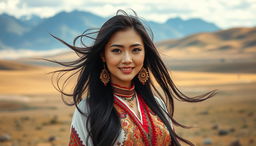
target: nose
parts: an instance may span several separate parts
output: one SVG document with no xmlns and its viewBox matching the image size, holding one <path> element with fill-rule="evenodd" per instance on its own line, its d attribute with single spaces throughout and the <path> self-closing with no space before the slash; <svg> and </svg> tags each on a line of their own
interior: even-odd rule
<svg viewBox="0 0 256 146">
<path fill-rule="evenodd" d="M 132 62 L 132 57 L 130 53 L 129 52 L 125 52 L 122 59 L 122 63 L 127 63 L 125 64 L 130 63 Z"/>
</svg>

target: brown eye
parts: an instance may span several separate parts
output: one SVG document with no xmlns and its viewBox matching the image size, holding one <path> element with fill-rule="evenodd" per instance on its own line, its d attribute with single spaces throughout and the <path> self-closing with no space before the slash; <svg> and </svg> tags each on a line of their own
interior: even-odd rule
<svg viewBox="0 0 256 146">
<path fill-rule="evenodd" d="M 110 51 L 116 53 L 121 53 L 121 50 L 119 49 L 114 49 Z"/>
<path fill-rule="evenodd" d="M 140 52 L 141 51 L 143 50 L 140 48 L 134 48 L 132 51 L 136 53 Z"/>
</svg>

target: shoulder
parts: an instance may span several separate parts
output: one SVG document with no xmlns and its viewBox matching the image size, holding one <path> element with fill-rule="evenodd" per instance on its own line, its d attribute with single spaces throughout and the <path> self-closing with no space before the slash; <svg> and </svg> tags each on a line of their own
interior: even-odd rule
<svg viewBox="0 0 256 146">
<path fill-rule="evenodd" d="M 89 112 L 89 107 L 86 99 L 82 99 L 84 100 L 81 100 L 77 106 L 77 108 L 76 106 L 73 114 L 72 123 L 73 124 L 74 122 L 78 122 L 80 120 L 84 120 L 87 116 Z"/>
<path fill-rule="evenodd" d="M 78 108 L 75 108 L 72 119 L 71 124 L 71 132 L 75 131 L 75 132 L 77 136 L 76 136 L 79 140 L 80 141 L 85 145 L 87 134 L 88 136 L 88 132 L 86 126 L 87 119 L 89 111 L 89 109 L 88 104 L 86 99 L 84 99 L 80 101 L 80 102 L 77 106 Z M 92 144 L 91 138 L 89 141 L 90 144 Z M 80 113 L 78 109 L 79 107 L 80 111 L 84 113 L 81 113 Z"/>
<path fill-rule="evenodd" d="M 89 110 L 88 102 L 87 98 L 82 99 L 80 102 L 79 102 L 77 106 L 82 112 L 86 112 L 86 114 Z M 76 109 L 77 111 L 77 108 Z"/>
</svg>

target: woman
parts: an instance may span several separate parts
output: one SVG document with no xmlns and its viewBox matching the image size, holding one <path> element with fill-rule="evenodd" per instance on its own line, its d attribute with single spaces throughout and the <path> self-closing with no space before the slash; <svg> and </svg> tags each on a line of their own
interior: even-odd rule
<svg viewBox="0 0 256 146">
<path fill-rule="evenodd" d="M 190 98 L 180 92 L 172 81 L 167 69 L 162 61 L 152 40 L 144 26 L 137 16 L 135 12 L 135 16 L 127 15 L 123 10 L 118 10 L 116 15 L 105 22 L 98 32 L 86 32 L 74 39 L 73 46 L 54 36 L 58 40 L 65 44 L 76 52 L 80 58 L 72 62 L 65 63 L 55 62 L 70 68 L 68 69 L 56 71 L 57 72 L 77 71 L 79 74 L 76 85 L 72 94 L 68 94 L 60 90 L 61 94 L 72 96 L 76 108 L 72 118 L 70 144 L 71 146 L 82 145 L 93 146 L 132 145 L 144 145 L 148 146 L 167 145 L 177 146 L 181 140 L 190 145 L 194 145 L 189 141 L 184 139 L 176 134 L 172 124 L 187 128 L 189 128 L 180 124 L 173 119 L 174 107 L 173 98 L 183 101 L 190 102 L 197 102 L 205 100 L 215 95 L 217 90 L 214 90 L 196 98 Z M 86 46 L 83 42 L 83 37 L 94 38 L 89 35 L 97 35 L 91 46 Z M 162 96 L 153 83 L 152 80 L 153 77 L 162 90 L 165 96 Z M 75 44 L 79 37 L 84 47 L 76 47 Z M 158 96 L 153 95 L 157 92 Z"/>
</svg>

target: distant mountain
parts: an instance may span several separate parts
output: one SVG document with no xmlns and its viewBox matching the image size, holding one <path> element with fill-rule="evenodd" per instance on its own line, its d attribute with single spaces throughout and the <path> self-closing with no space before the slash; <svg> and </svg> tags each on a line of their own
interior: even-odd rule
<svg viewBox="0 0 256 146">
<path fill-rule="evenodd" d="M 0 60 L 0 71 L 3 70 L 27 70 L 34 69 L 38 69 L 39 67 L 34 65 L 30 65 L 22 63 L 16 61 L 4 60 Z"/>
<path fill-rule="evenodd" d="M 28 26 L 33 27 L 37 25 L 43 21 L 45 19 L 41 19 L 39 16 L 35 15 L 33 15 L 29 17 L 27 16 L 23 16 L 19 19 L 22 21 Z"/>
<path fill-rule="evenodd" d="M 254 28 L 235 28 L 219 31 L 208 33 L 200 33 L 185 37 L 181 39 L 161 41 L 157 43 L 157 46 L 161 48 L 170 50 L 173 49 L 180 49 L 185 50 L 194 47 L 200 48 L 203 51 L 212 51 L 233 50 L 238 50 L 242 51 L 249 50 L 253 47 L 256 51 L 256 27 L 252 27 Z"/>
<path fill-rule="evenodd" d="M 72 42 L 74 37 L 80 34 L 85 30 L 89 28 L 96 27 L 104 22 L 103 18 L 88 12 L 73 11 L 69 13 L 65 12 L 58 13 L 58 14 L 50 18 L 48 18 L 43 21 L 29 32 L 24 35 L 24 38 L 26 38 L 26 40 L 22 40 L 19 44 L 24 48 L 43 50 L 47 50 L 55 48 L 59 48 L 64 45 L 62 45 L 50 36 L 49 33 L 53 34 L 57 36 L 70 43 Z"/>
<path fill-rule="evenodd" d="M 158 50 L 160 50 L 162 57 L 165 61 L 167 63 L 167 67 L 172 70 L 190 71 L 209 72 L 236 73 L 256 73 L 255 64 L 256 66 L 256 27 L 247 28 L 235 28 L 213 32 L 203 33 L 194 34 L 180 39 L 167 40 L 156 43 Z"/>
<path fill-rule="evenodd" d="M 7 15 L 8 14 L 3 14 L 1 15 L 0 16 L 0 44 L 3 44 L 12 46 L 12 45 L 16 40 L 21 38 L 25 33 L 29 31 L 29 27 L 24 23 L 20 20 L 15 18 L 15 17 Z M 1 46 L 0 48 L 1 50 Z"/>
<path fill-rule="evenodd" d="M 194 67 L 197 68 L 203 65 L 213 67 L 212 64 L 215 63 L 220 64 L 225 66 L 218 69 L 219 72 L 226 68 L 233 68 L 235 70 L 244 69 L 251 61 L 251 65 L 256 63 L 256 27 L 247 28 L 245 27 L 243 28 L 234 28 L 215 32 L 203 33 L 194 34 L 180 39 L 172 40 L 167 40 L 156 43 L 157 48 L 163 52 L 163 57 L 167 62 L 171 62 L 175 69 L 186 69 L 190 68 L 192 71 Z M 252 70 L 247 72 L 256 72 L 253 68 Z M 241 63 L 245 63 L 243 66 Z M 238 66 L 239 63 L 241 66 Z M 193 65 L 197 64 L 197 66 Z"/>
<path fill-rule="evenodd" d="M 53 34 L 70 43 L 72 43 L 73 39 L 80 34 L 85 30 L 89 28 L 99 28 L 107 19 L 88 12 L 75 10 L 71 12 L 61 12 L 52 17 L 48 18 L 41 18 L 37 16 L 33 16 L 29 19 L 24 16 L 17 20 L 15 17 L 4 14 L 0 15 L 0 49 L 20 49 L 43 50 L 47 50 L 64 47 L 61 43 L 51 37 L 49 33 Z M 152 30 L 154 34 L 154 41 L 158 41 L 173 38 L 180 38 L 194 33 L 205 32 L 210 32 L 215 31 L 221 29 L 213 24 L 207 22 L 201 19 L 195 19 L 183 20 L 179 18 L 173 18 L 175 19 L 170 19 L 164 23 L 159 23 L 151 21 L 147 21 L 145 22 Z"/>
<path fill-rule="evenodd" d="M 215 24 L 206 22 L 201 19 L 197 18 L 185 20 L 180 19 L 182 18 L 176 17 L 178 18 L 168 19 L 166 22 L 167 25 L 172 27 L 176 29 L 175 30 L 179 32 L 183 32 L 183 36 L 180 37 L 182 37 L 196 33 L 201 32 L 205 32 L 205 31 L 209 32 L 213 32 L 214 31 L 219 30 L 219 29 Z"/>
</svg>

